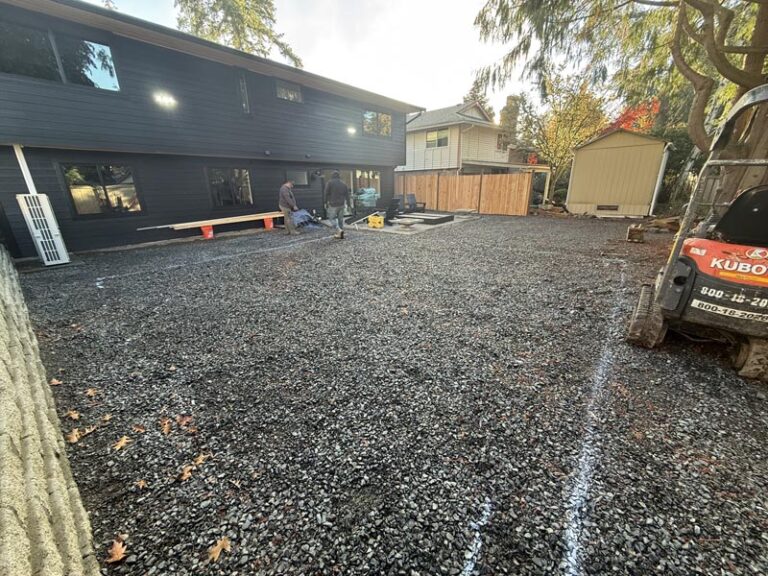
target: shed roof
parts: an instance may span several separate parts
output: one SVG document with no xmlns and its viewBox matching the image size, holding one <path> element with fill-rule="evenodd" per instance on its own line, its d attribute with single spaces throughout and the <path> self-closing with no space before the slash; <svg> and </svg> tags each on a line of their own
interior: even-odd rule
<svg viewBox="0 0 768 576">
<path fill-rule="evenodd" d="M 407 121 L 407 131 L 409 132 L 431 128 L 447 126 L 459 124 L 472 124 L 481 126 L 496 127 L 482 106 L 475 102 L 457 104 L 444 108 L 421 112 L 409 115 Z M 467 113 L 474 109 L 480 111 L 485 120 L 471 115 Z"/>
<path fill-rule="evenodd" d="M 107 31 L 117 35 L 210 60 L 293 82 L 319 90 L 375 105 L 385 109 L 406 113 L 419 111 L 423 108 L 358 88 L 287 65 L 224 46 L 177 30 L 78 0 L 0 0 L 0 4 L 7 4 Z"/>
<path fill-rule="evenodd" d="M 662 138 L 660 138 L 646 134 L 629 130 L 622 128 L 615 128 L 607 131 L 595 137 L 576 147 L 577 150 L 583 148 L 608 137 L 621 133 L 625 133 L 659 142 L 667 142 Z"/>
</svg>

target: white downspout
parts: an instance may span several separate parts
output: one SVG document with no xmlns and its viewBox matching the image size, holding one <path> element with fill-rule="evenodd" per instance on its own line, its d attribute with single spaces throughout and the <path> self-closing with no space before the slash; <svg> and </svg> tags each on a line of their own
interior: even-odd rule
<svg viewBox="0 0 768 576">
<path fill-rule="evenodd" d="M 24 178 L 29 194 L 36 195 L 38 192 L 35 185 L 30 171 L 21 145 L 14 143 L 13 147 L 16 157 Z"/>
<path fill-rule="evenodd" d="M 669 154 L 669 150 L 672 145 L 671 141 L 665 145 L 655 188 L 648 216 L 655 216 L 655 212 L 658 198 L 663 182 L 663 178 Z"/>
</svg>

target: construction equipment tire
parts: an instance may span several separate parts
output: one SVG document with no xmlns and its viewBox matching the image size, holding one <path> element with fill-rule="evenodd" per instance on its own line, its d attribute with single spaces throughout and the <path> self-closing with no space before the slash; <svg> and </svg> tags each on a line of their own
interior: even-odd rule
<svg viewBox="0 0 768 576">
<path fill-rule="evenodd" d="M 746 378 L 757 379 L 768 383 L 768 340 L 756 338 L 748 338 L 741 342 L 733 360 L 734 367 L 739 371 L 739 375 Z"/>
<path fill-rule="evenodd" d="M 663 342 L 667 332 L 667 323 L 660 308 L 654 301 L 654 287 L 650 285 L 642 285 L 639 298 L 628 327 L 627 340 L 631 343 L 646 348 L 654 348 Z"/>
</svg>

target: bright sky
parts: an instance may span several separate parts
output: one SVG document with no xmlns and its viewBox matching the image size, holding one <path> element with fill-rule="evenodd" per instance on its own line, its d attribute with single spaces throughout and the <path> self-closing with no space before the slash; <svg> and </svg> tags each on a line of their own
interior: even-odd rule
<svg viewBox="0 0 768 576">
<path fill-rule="evenodd" d="M 449 106 L 460 102 L 471 86 L 475 70 L 498 59 L 504 52 L 503 46 L 483 44 L 472 22 L 485 0 L 275 0 L 278 30 L 302 59 L 306 70 L 368 90 L 429 109 Z M 119 10 L 127 14 L 176 28 L 176 15 L 172 0 L 115 0 Z M 496 112 L 496 120 L 508 94 L 530 90 L 530 82 L 523 83 L 515 76 L 504 89 L 488 95 Z M 88 0 L 100 5 L 100 0 Z"/>
</svg>

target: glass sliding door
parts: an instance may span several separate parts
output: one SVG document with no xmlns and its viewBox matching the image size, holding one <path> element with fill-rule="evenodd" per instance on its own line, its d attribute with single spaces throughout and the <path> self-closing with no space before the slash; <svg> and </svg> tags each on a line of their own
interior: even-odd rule
<svg viewBox="0 0 768 576">
<path fill-rule="evenodd" d="M 354 199 L 355 184 L 353 178 L 353 170 L 339 170 L 340 180 L 346 184 L 349 188 L 353 199 Z M 321 174 L 323 181 L 323 187 L 331 180 L 334 170 L 323 170 Z M 353 212 L 350 211 L 348 205 L 345 208 L 345 215 L 349 215 Z M 324 205 L 327 210 L 328 203 L 326 198 L 324 196 Z"/>
<path fill-rule="evenodd" d="M 379 170 L 355 170 L 356 185 L 354 189 L 355 206 L 362 208 L 376 208 L 381 195 L 381 178 Z"/>
</svg>

